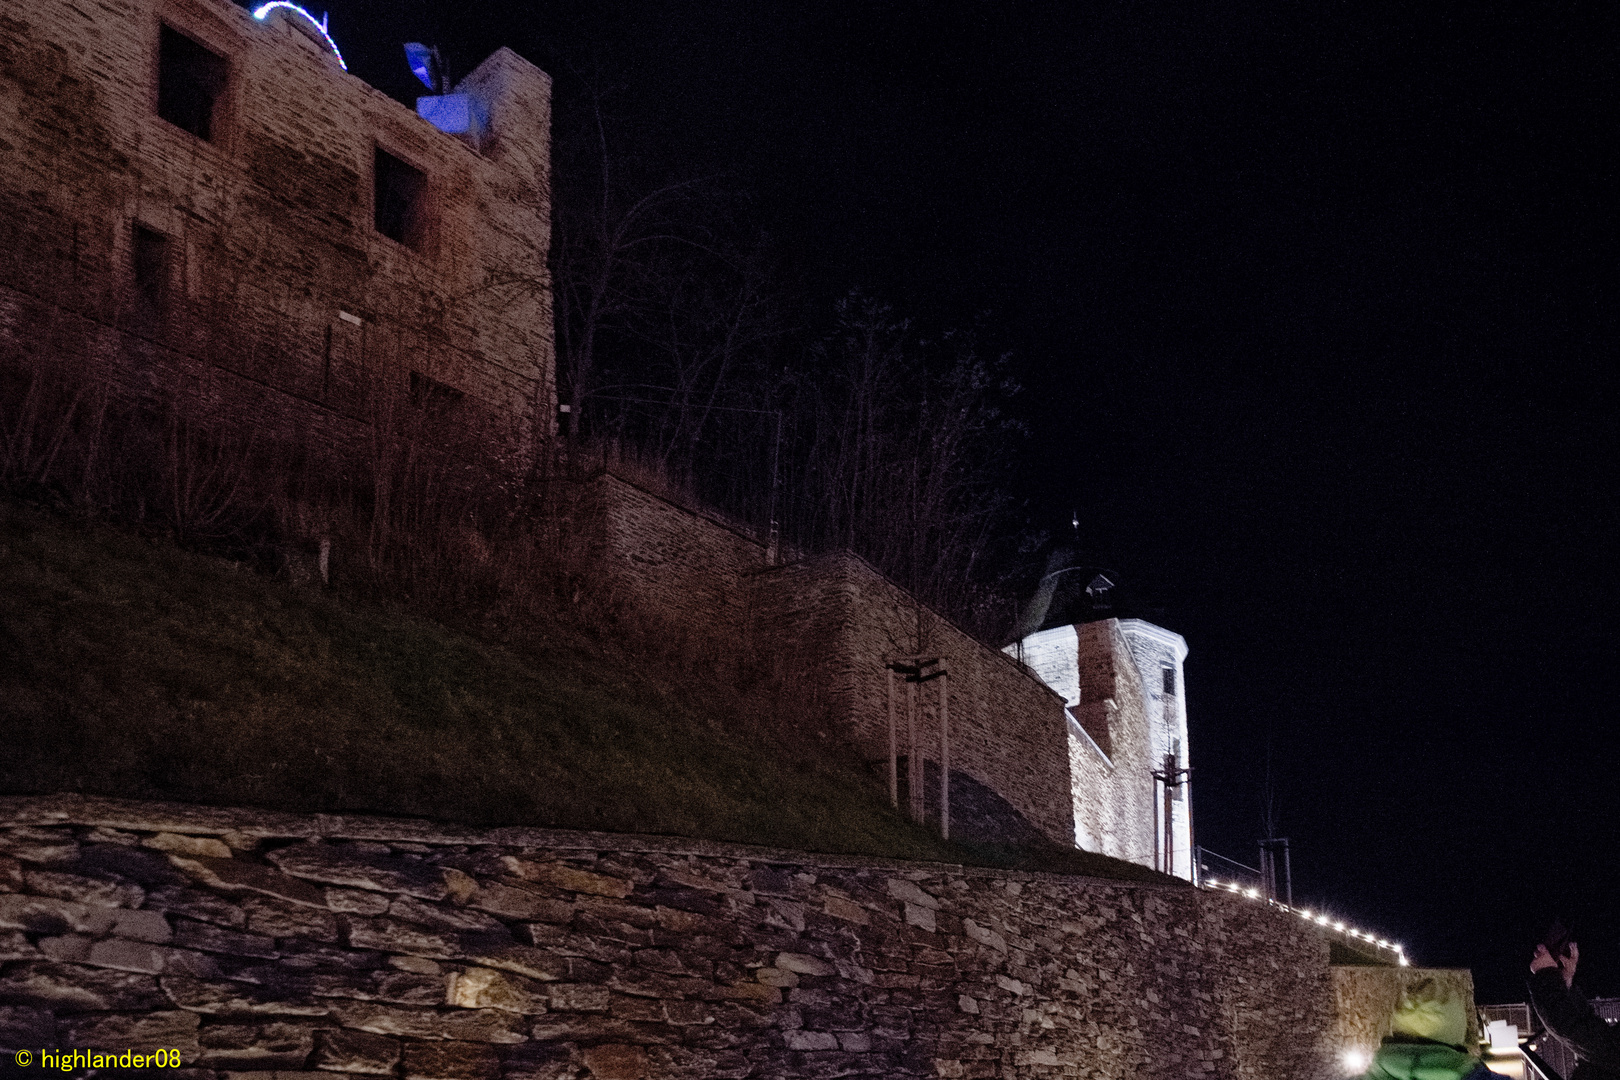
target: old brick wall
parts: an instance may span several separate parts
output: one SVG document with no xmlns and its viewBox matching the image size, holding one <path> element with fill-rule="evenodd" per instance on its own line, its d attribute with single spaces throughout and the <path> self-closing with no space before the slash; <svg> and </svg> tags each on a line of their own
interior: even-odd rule
<svg viewBox="0 0 1620 1080">
<path fill-rule="evenodd" d="M 444 133 L 340 69 L 334 56 L 284 11 L 259 22 L 227 0 L 112 0 L 87 7 L 62 0 L 38 0 L 0 13 L 0 250 L 0 363 L 75 362 L 127 391 L 201 394 L 216 421 L 265 434 L 357 433 L 377 409 L 409 394 L 413 371 L 460 394 L 440 438 L 467 437 L 498 458 L 517 453 L 548 432 L 554 401 L 550 292 L 545 261 L 549 245 L 549 78 L 505 49 L 493 55 L 463 82 L 492 112 L 492 132 L 479 146 Z M 166 24 L 229 60 L 229 73 L 207 141 L 157 116 L 158 42 Z M 380 234 L 373 223 L 373 159 L 377 147 L 409 163 L 427 177 L 420 228 L 409 246 Z M 145 294 L 135 287 L 136 227 L 163 238 L 159 283 Z"/>
<path fill-rule="evenodd" d="M 1332 1077 L 1333 988 L 1324 941 L 1297 919 L 1236 897 L 1189 888 L 783 852 L 669 839 L 515 829 L 474 830 L 416 822 L 47 797 L 0 800 L 0 1049 L 181 1050 L 190 1079 L 281 1071 L 436 1078 L 901 1077 Z"/>
</svg>

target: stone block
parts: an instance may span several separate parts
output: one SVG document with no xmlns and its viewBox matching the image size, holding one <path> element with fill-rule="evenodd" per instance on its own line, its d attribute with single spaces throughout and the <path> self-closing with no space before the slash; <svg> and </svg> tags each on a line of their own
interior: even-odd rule
<svg viewBox="0 0 1620 1080">
<path fill-rule="evenodd" d="M 507 855 L 504 860 L 509 873 L 524 880 L 538 882 L 566 891 L 617 898 L 628 896 L 633 890 L 633 883 L 624 879 L 583 870 L 564 863 L 534 861 Z"/>
<path fill-rule="evenodd" d="M 514 1014 L 492 1009 L 467 1010 L 450 1008 L 432 1009 L 415 1009 L 375 1003 L 331 999 L 332 1013 L 344 1027 L 376 1034 L 410 1038 L 454 1040 L 502 1044 L 524 1042 L 527 1036 L 521 1029 L 525 1021 Z"/>
<path fill-rule="evenodd" d="M 174 944 L 178 947 L 207 952 L 275 960 L 279 955 L 273 938 L 226 929 L 207 923 L 181 918 L 174 921 Z"/>
<path fill-rule="evenodd" d="M 64 963 L 38 961 L 10 964 L 0 978 L 0 1001 L 46 1007 L 61 1015 L 66 1013 L 151 1010 L 169 1008 L 168 999 L 159 991 L 156 979 L 150 975 Z"/>
<path fill-rule="evenodd" d="M 266 857 L 285 873 L 311 881 L 372 891 L 399 893 L 437 902 L 450 894 L 442 869 L 431 864 L 389 855 L 367 853 L 347 846 L 306 843 L 270 852 Z"/>
<path fill-rule="evenodd" d="M 237 891 L 254 892 L 317 908 L 326 908 L 326 899 L 324 893 L 304 880 L 256 863 L 237 859 L 217 859 L 201 856 L 183 856 L 170 854 L 169 858 L 173 864 L 208 886 L 228 892 Z"/>
<path fill-rule="evenodd" d="M 523 945 L 508 945 L 487 949 L 468 949 L 465 958 L 479 965 L 512 972 L 536 979 L 546 981 L 567 979 L 573 976 L 573 967 L 569 959 L 547 950 Z"/>
<path fill-rule="evenodd" d="M 137 1014 L 79 1017 L 63 1020 L 58 1027 L 64 1046 L 120 1052 L 126 1049 L 141 1052 L 170 1048 L 178 1048 L 185 1063 L 195 1062 L 199 1048 L 198 1031 L 199 1019 L 196 1014 L 184 1011 L 154 1011 Z"/>
<path fill-rule="evenodd" d="M 334 888 L 327 888 L 324 892 L 326 904 L 332 911 L 370 916 L 383 914 L 389 909 L 390 901 L 387 896 L 361 890 Z"/>
<path fill-rule="evenodd" d="M 366 918 L 356 917 L 351 919 L 348 935 L 349 945 L 353 948 L 374 950 L 393 953 L 405 953 L 435 959 L 454 959 L 462 953 L 462 944 L 458 934 L 428 930 L 422 927 L 388 918 Z"/>
<path fill-rule="evenodd" d="M 864 907 L 851 900 L 835 896 L 829 896 L 824 902 L 823 908 L 826 914 L 841 919 L 863 925 L 870 924 L 870 915 Z"/>
<path fill-rule="evenodd" d="M 123 880 L 113 875 L 95 876 L 48 869 L 33 869 L 25 874 L 26 891 L 35 895 L 62 899 L 94 906 L 135 908 L 141 905 L 145 897 L 145 890 L 133 882 Z"/>
<path fill-rule="evenodd" d="M 413 897 L 402 897 L 391 902 L 389 914 L 392 918 L 451 933 L 470 932 L 492 933 L 504 937 L 510 936 L 504 924 L 483 912 L 466 908 L 448 907 L 425 903 Z"/>
<path fill-rule="evenodd" d="M 572 919 L 575 905 L 543 892 L 492 881 L 480 886 L 467 901 L 468 906 L 511 919 L 552 923 L 567 923 Z"/>
<path fill-rule="evenodd" d="M 339 941 L 339 928 L 337 918 L 330 912 L 263 895 L 251 895 L 243 898 L 242 907 L 247 916 L 246 928 L 250 933 L 274 939 L 287 938 L 299 938 L 332 944 Z"/>
<path fill-rule="evenodd" d="M 307 983 L 310 994 L 317 998 L 342 998 L 421 1006 L 437 1006 L 445 1003 L 445 976 L 441 974 L 424 974 L 397 970 L 330 972 L 316 972 L 310 975 Z"/>
<path fill-rule="evenodd" d="M 271 986 L 261 987 L 237 981 L 204 980 L 190 976 L 170 973 L 162 976 L 161 985 L 165 1000 L 185 1010 L 216 1016 L 327 1016 L 331 1010 L 329 1003 L 281 987 Z"/>
<path fill-rule="evenodd" d="M 520 1014 L 538 1015 L 547 1012 L 547 1004 L 517 977 L 488 968 L 474 967 L 462 972 L 452 972 L 445 978 L 445 1004 L 463 1008 L 493 1008 Z"/>
<path fill-rule="evenodd" d="M 640 1080 L 648 1075 L 649 1062 L 646 1050 L 641 1046 L 626 1044 L 602 1044 L 583 1048 L 580 1052 L 581 1058 L 594 1076 L 600 1080 Z"/>
<path fill-rule="evenodd" d="M 490 1046 L 477 1043 L 461 1042 L 438 1042 L 434 1043 L 405 1043 L 401 1060 L 401 1071 L 407 1080 L 490 1080 L 501 1075 L 501 1059 Z"/>
<path fill-rule="evenodd" d="M 613 994 L 606 986 L 588 984 L 550 983 L 545 986 L 549 1009 L 556 1011 L 581 1012 L 602 1012 L 608 1010 Z M 635 1017 L 642 1020 L 646 1017 Z"/>
<path fill-rule="evenodd" d="M 270 1069 L 303 1069 L 314 1049 L 316 1032 L 313 1027 L 287 1022 L 269 1022 L 258 1024 L 211 1024 L 200 1029 L 197 1040 L 199 1045 L 198 1063 L 218 1068 Z"/>
<path fill-rule="evenodd" d="M 96 941 L 89 948 L 88 955 L 83 962 L 93 966 L 153 974 L 158 974 L 165 970 L 168 949 L 141 942 L 134 942 L 116 938 Z"/>
<path fill-rule="evenodd" d="M 937 898 L 923 890 L 914 882 L 901 878 L 890 877 L 886 883 L 888 895 L 909 904 L 937 911 L 940 905 Z"/>
<path fill-rule="evenodd" d="M 820 976 L 833 975 L 837 973 L 836 967 L 827 961 L 805 953 L 789 952 L 779 952 L 774 965 L 777 969 L 805 975 Z"/>
<path fill-rule="evenodd" d="M 831 1033 L 825 1032 L 798 1030 L 791 1030 L 783 1033 L 784 1040 L 788 1049 L 796 1051 L 817 1051 L 836 1050 L 840 1047 L 837 1037 Z"/>
<path fill-rule="evenodd" d="M 367 1075 L 394 1075 L 403 1048 L 399 1039 L 350 1030 L 324 1030 L 317 1033 L 315 1054 L 310 1064 L 316 1069 Z"/>
<path fill-rule="evenodd" d="M 233 854 L 232 849 L 222 841 L 211 837 L 196 837 L 167 832 L 160 832 L 152 836 L 146 838 L 141 842 L 142 846 L 163 852 L 189 856 L 201 856 L 213 858 L 231 858 Z"/>
<path fill-rule="evenodd" d="M 240 906 L 208 892 L 180 887 L 170 887 L 147 894 L 145 908 L 173 915 L 179 915 L 232 929 L 243 929 L 246 923 L 246 913 Z"/>
</svg>

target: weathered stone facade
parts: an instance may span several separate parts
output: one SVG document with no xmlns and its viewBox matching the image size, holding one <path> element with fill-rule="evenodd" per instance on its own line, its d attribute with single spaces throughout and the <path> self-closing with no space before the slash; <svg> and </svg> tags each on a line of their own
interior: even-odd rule
<svg viewBox="0 0 1620 1080">
<path fill-rule="evenodd" d="M 190 1077 L 277 1071 L 434 1078 L 907 1076 L 930 1077 L 1322 1077 L 1335 1076 L 1334 985 L 1324 939 L 1297 917 L 1236 896 L 1172 884 L 1142 884 L 774 851 L 691 841 L 518 829 L 475 830 L 417 822 L 44 797 L 0 800 L 0 1049 L 180 1049 Z"/>
<path fill-rule="evenodd" d="M 346 72 L 309 22 L 282 7 L 260 21 L 227 0 L 111 0 L 91 5 L 39 0 L 0 11 L 0 332 L 0 364 L 75 363 L 83 378 L 105 379 L 131 397 L 187 395 L 215 422 L 243 430 L 343 445 L 363 442 L 368 424 L 397 400 L 427 401 L 446 415 L 438 437 L 486 457 L 510 458 L 549 433 L 554 404 L 549 248 L 549 77 L 505 49 L 489 57 L 459 85 L 488 116 L 488 127 L 473 137 L 452 137 Z"/>
</svg>

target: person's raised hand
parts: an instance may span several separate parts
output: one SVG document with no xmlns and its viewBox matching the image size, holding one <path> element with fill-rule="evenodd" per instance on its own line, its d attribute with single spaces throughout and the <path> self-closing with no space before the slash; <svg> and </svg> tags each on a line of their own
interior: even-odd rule
<svg viewBox="0 0 1620 1080">
<path fill-rule="evenodd" d="M 1530 969 L 1533 974 L 1547 968 L 1560 966 L 1544 944 L 1537 944 L 1534 955 L 1530 964 Z"/>
</svg>

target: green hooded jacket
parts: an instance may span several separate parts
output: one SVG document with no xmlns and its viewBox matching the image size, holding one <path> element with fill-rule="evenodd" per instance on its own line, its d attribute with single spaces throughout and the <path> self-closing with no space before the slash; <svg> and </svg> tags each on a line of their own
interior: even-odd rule
<svg viewBox="0 0 1620 1080">
<path fill-rule="evenodd" d="M 1364 1080 L 1464 1080 L 1471 1077 L 1475 1080 L 1493 1076 L 1478 1058 L 1451 1046 L 1429 1041 L 1411 1041 L 1386 1039 L 1375 1055 L 1371 1066 L 1364 1075 Z"/>
</svg>

